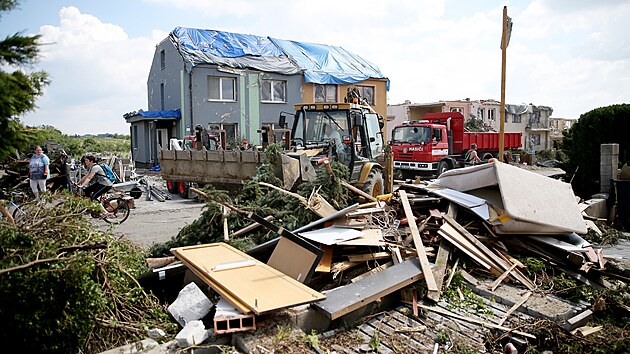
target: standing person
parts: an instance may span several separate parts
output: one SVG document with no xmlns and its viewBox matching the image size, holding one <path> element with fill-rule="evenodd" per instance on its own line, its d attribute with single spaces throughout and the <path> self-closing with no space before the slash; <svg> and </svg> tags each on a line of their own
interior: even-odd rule
<svg viewBox="0 0 630 354">
<path fill-rule="evenodd" d="M 85 196 L 89 197 L 93 200 L 97 200 L 100 196 L 108 191 L 112 188 L 113 183 L 106 175 L 101 166 L 97 165 L 95 156 L 89 155 L 85 157 L 85 163 L 88 169 L 88 173 L 79 181 L 77 185 L 82 188 L 94 179 L 94 182 L 84 189 Z"/>
<path fill-rule="evenodd" d="M 31 158 L 29 165 L 29 180 L 31 189 L 35 196 L 35 198 L 38 202 L 40 200 L 39 195 L 40 192 L 46 192 L 46 181 L 49 175 L 50 169 L 49 171 L 50 160 L 47 155 L 44 154 L 41 146 L 36 146 L 35 153 Z"/>
<path fill-rule="evenodd" d="M 472 143 L 470 149 L 466 154 L 465 162 L 468 163 L 474 164 L 481 163 L 482 161 L 479 157 L 477 151 L 476 152 L 477 146 L 475 143 Z"/>
</svg>

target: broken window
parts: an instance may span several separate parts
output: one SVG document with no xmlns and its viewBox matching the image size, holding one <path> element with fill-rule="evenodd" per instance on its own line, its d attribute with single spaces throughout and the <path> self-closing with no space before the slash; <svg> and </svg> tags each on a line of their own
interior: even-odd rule
<svg viewBox="0 0 630 354">
<path fill-rule="evenodd" d="M 321 85 L 315 84 L 315 102 L 337 102 L 337 85 Z"/>
<path fill-rule="evenodd" d="M 261 87 L 261 100 L 264 102 L 286 102 L 286 81 L 274 80 L 262 80 Z"/>
<path fill-rule="evenodd" d="M 227 77 L 216 77 L 208 76 L 208 100 L 227 101 L 235 101 L 236 94 L 235 90 L 236 84 L 236 79 Z"/>
<path fill-rule="evenodd" d="M 495 120 L 496 118 L 496 110 L 494 109 L 488 109 L 488 120 Z"/>
</svg>

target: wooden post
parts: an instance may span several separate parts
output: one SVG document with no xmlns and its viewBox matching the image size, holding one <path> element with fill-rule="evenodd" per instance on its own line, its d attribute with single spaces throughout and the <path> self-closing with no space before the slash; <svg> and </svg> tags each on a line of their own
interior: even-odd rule
<svg viewBox="0 0 630 354">
<path fill-rule="evenodd" d="M 419 232 L 416 222 L 405 191 L 401 189 L 399 192 L 401 201 L 407 218 L 409 227 L 410 227 L 414 242 L 417 252 L 423 275 L 427 284 L 428 292 L 427 296 L 430 300 L 437 296 L 439 299 L 439 291 L 433 275 L 431 266 L 428 260 Z"/>
<path fill-rule="evenodd" d="M 507 6 L 504 6 L 503 11 L 502 34 L 502 39 L 501 43 L 502 55 L 501 83 L 501 92 L 500 115 L 500 124 L 499 147 L 499 161 L 503 162 L 504 148 L 504 133 L 505 111 L 505 93 L 506 71 L 506 60 L 507 38 L 507 21 L 508 23 L 507 14 Z"/>
</svg>

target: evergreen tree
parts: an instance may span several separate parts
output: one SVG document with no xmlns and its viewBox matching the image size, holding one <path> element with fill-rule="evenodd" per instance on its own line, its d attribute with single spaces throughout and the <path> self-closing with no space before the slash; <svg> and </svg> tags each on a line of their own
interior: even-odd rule
<svg viewBox="0 0 630 354">
<path fill-rule="evenodd" d="M 26 36 L 19 32 L 0 40 L 0 162 L 16 149 L 24 149 L 32 137 L 33 131 L 25 128 L 19 120 L 19 116 L 29 111 L 33 111 L 36 107 L 35 103 L 37 98 L 43 94 L 43 89 L 49 82 L 47 75 L 44 71 L 27 72 L 24 68 L 30 68 L 37 60 L 39 55 L 40 35 Z M 19 0 L 0 0 L 0 14 L 14 9 L 19 5 Z M 4 68 L 14 69 L 12 72 L 4 72 Z"/>
</svg>

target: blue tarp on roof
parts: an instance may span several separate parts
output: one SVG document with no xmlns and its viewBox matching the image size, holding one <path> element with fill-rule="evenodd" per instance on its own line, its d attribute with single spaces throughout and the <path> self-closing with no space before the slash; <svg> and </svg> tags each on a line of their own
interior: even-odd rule
<svg viewBox="0 0 630 354">
<path fill-rule="evenodd" d="M 182 55 L 191 65 L 208 64 L 224 65 L 234 68 L 251 68 L 267 72 L 275 72 L 287 75 L 303 72 L 305 82 L 321 84 L 350 84 L 360 82 L 370 78 L 385 78 L 377 66 L 346 50 L 341 47 L 284 40 L 273 38 L 211 30 L 206 30 L 177 27 L 170 34 L 171 39 Z"/>
<path fill-rule="evenodd" d="M 305 82 L 324 84 L 349 84 L 359 82 L 371 78 L 384 78 L 384 76 L 377 67 L 357 55 L 349 52 L 342 47 L 338 47 L 320 44 L 316 44 L 271 38 L 271 40 L 283 50 L 298 66 L 304 70 Z"/>
<path fill-rule="evenodd" d="M 140 111 L 136 112 L 137 114 L 142 116 L 145 117 L 155 118 L 159 117 L 166 118 L 181 118 L 181 114 L 180 109 L 175 109 L 177 110 L 171 110 L 149 111 Z"/>
</svg>

